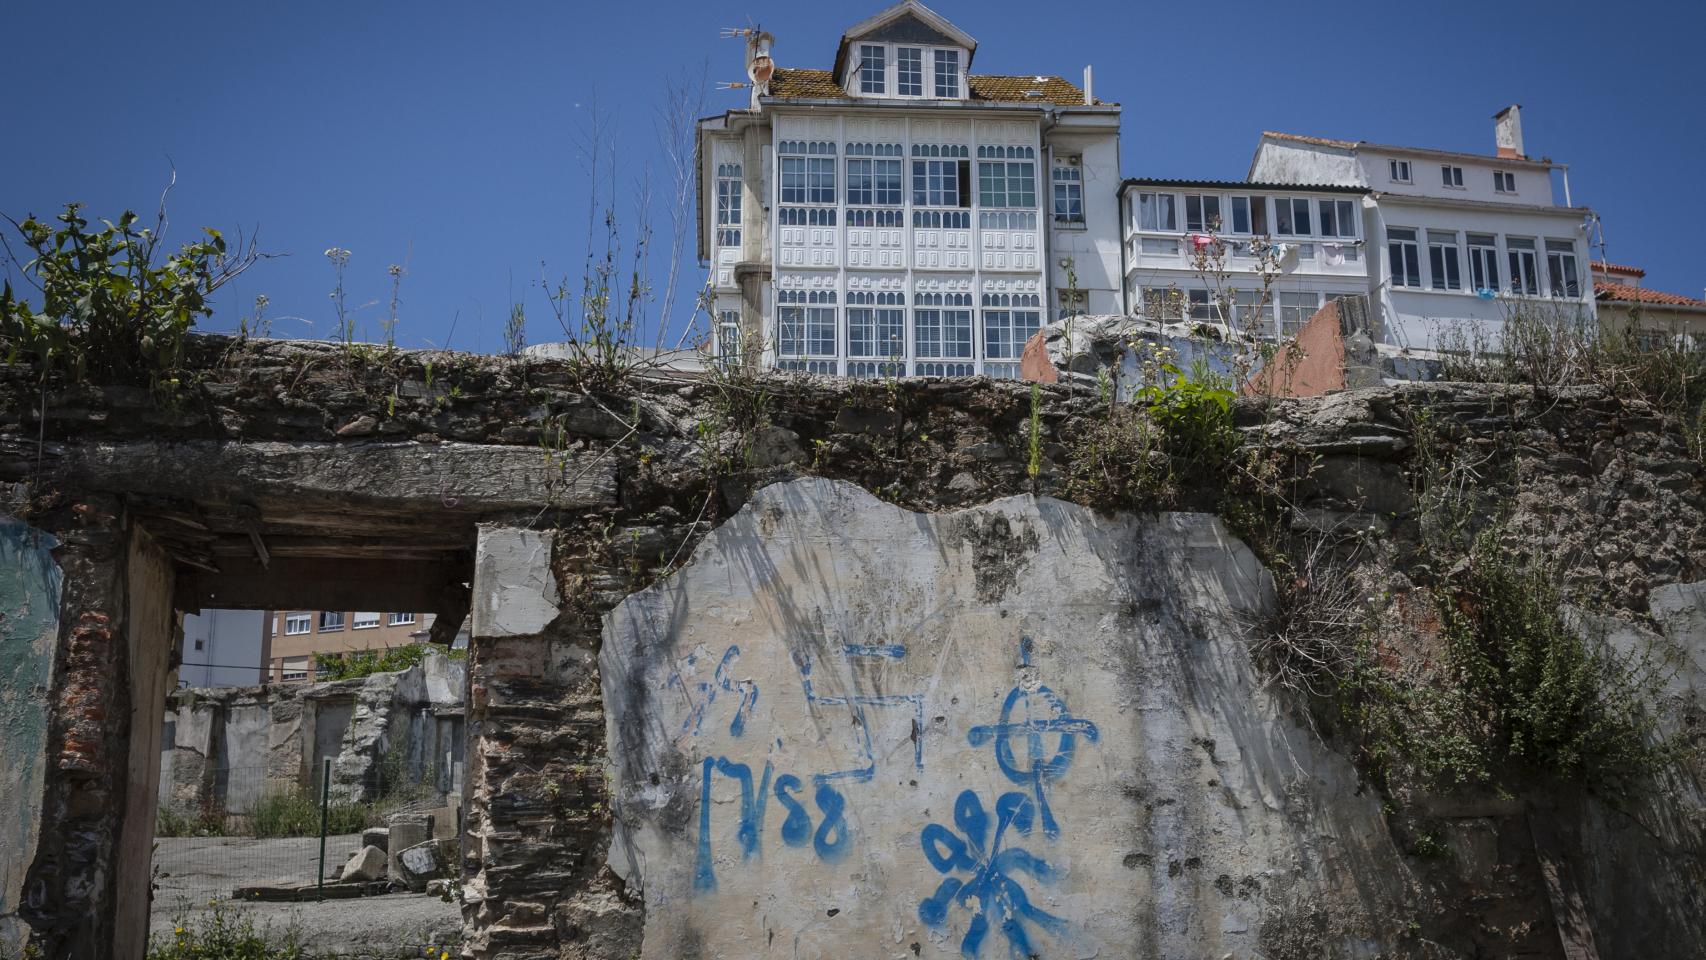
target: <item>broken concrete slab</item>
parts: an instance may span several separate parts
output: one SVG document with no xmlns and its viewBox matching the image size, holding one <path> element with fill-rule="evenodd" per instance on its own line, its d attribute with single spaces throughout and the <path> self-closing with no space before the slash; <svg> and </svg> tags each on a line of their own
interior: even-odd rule
<svg viewBox="0 0 1706 960">
<path fill-rule="evenodd" d="M 444 877 L 454 862 L 454 843 L 440 840 L 429 840 L 403 850 L 398 855 L 399 872 L 392 876 L 392 880 L 415 892 L 425 891 L 432 880 Z"/>
<path fill-rule="evenodd" d="M 540 632 L 558 615 L 561 603 L 556 578 L 551 568 L 553 538 L 549 532 L 483 524 L 479 529 L 474 589 L 472 633 L 483 638 L 533 635 Z"/>
<path fill-rule="evenodd" d="M 389 830 L 385 827 L 371 827 L 362 831 L 361 835 L 364 846 L 375 847 L 382 851 L 388 851 L 388 844 Z"/>
<path fill-rule="evenodd" d="M 399 814 L 390 818 L 388 825 L 388 868 L 390 879 L 401 884 L 404 871 L 401 861 L 401 852 L 432 839 L 434 821 L 432 817 L 416 814 Z"/>
<path fill-rule="evenodd" d="M 353 855 L 345 865 L 339 875 L 339 882 L 355 882 L 376 880 L 385 876 L 387 868 L 385 851 L 377 846 L 367 845 Z"/>
</svg>

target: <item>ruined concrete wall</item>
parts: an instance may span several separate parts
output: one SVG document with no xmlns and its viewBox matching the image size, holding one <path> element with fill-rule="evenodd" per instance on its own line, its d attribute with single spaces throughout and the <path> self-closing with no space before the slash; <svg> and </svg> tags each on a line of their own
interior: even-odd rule
<svg viewBox="0 0 1706 960">
<path fill-rule="evenodd" d="M 610 616 L 600 660 L 618 829 L 609 863 L 647 902 L 643 956 L 1248 956 L 1272 954 L 1267 929 L 1331 904 L 1335 927 L 1319 946 L 1333 956 L 1397 943 L 1415 891 L 1373 796 L 1354 797 L 1358 775 L 1263 691 L 1244 652 L 1243 635 L 1271 601 L 1271 580 L 1248 550 L 1207 514 L 1108 519 L 1061 501 L 1020 497 L 943 515 L 912 514 L 843 483 L 806 479 L 761 490 L 670 579 L 626 599 Z"/>
<path fill-rule="evenodd" d="M 49 693 L 59 630 L 61 572 L 52 555 L 56 539 L 23 523 L 9 520 L 0 524 L 0 795 L 9 798 L 14 815 L 0 830 L 0 954 L 20 956 L 28 931 L 17 916 L 25 895 L 26 870 L 34 858 L 41 821 L 41 809 L 49 726 Z"/>
</svg>

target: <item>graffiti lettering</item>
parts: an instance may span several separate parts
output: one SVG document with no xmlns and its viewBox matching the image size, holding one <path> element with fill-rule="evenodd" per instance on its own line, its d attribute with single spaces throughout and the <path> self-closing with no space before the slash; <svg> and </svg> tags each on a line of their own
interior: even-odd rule
<svg viewBox="0 0 1706 960">
<path fill-rule="evenodd" d="M 688 713 L 682 724 L 681 732 L 697 735 L 701 732 L 706 710 L 715 703 L 720 693 L 739 693 L 741 699 L 729 727 L 730 736 L 740 737 L 744 734 L 747 718 L 758 702 L 759 693 L 757 685 L 749 680 L 734 681 L 730 670 L 740 656 L 739 645 L 731 645 L 724 653 L 715 670 L 712 680 L 692 683 L 693 690 L 701 697 L 696 701 L 691 701 Z M 666 689 L 679 689 L 686 693 L 689 684 L 678 674 L 673 674 L 667 682 Z M 690 655 L 687 662 L 690 667 L 697 663 L 697 655 Z"/>
<path fill-rule="evenodd" d="M 721 757 L 707 757 L 702 761 L 699 827 L 694 883 L 695 892 L 708 892 L 718 889 L 713 859 L 712 824 L 712 789 L 714 773 L 736 780 L 741 789 L 741 806 L 736 836 L 744 859 L 760 858 L 767 803 L 772 787 L 772 765 L 767 761 L 755 788 L 750 766 Z M 818 857 L 827 862 L 838 862 L 847 854 L 854 833 L 844 818 L 846 800 L 831 784 L 818 782 L 813 798 L 821 817 L 814 834 L 810 815 L 795 794 L 803 789 L 802 780 L 791 774 L 782 774 L 774 779 L 774 797 L 788 811 L 779 832 L 784 845 L 801 848 L 809 841 Z"/>
</svg>

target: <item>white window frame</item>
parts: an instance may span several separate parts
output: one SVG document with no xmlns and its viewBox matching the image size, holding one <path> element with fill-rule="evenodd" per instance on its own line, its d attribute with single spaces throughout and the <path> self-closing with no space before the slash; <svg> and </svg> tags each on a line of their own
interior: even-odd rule
<svg viewBox="0 0 1706 960">
<path fill-rule="evenodd" d="M 1274 202 L 1274 228 L 1276 236 L 1299 237 L 1308 237 L 1315 236 L 1313 222 L 1306 222 L 1302 230 L 1297 229 L 1298 213 L 1301 209 L 1304 221 L 1310 221 L 1313 216 L 1313 205 L 1309 199 L 1296 197 L 1275 197 Z M 1285 218 L 1281 216 L 1282 205 L 1288 205 Z M 1289 221 L 1289 227 L 1282 226 Z"/>
<path fill-rule="evenodd" d="M 1271 337 L 1275 335 L 1276 329 L 1274 325 L 1274 305 L 1271 295 L 1263 303 L 1263 291 L 1254 289 L 1233 289 L 1233 309 L 1239 326 L 1247 333 Z"/>
<path fill-rule="evenodd" d="M 1579 299 L 1581 295 L 1581 272 L 1573 241 L 1561 238 L 1545 238 L 1542 245 L 1545 252 L 1549 294 L 1556 298 Z M 1569 284 L 1574 284 L 1577 289 L 1573 293 L 1569 291 Z"/>
<path fill-rule="evenodd" d="M 372 629 L 380 627 L 380 612 L 354 612 L 351 619 L 351 628 L 355 630 Z"/>
<path fill-rule="evenodd" d="M 342 631 L 345 627 L 345 618 L 343 612 L 321 611 L 319 615 L 318 633 Z"/>
<path fill-rule="evenodd" d="M 1500 194 L 1513 195 L 1517 192 L 1515 173 L 1505 170 L 1493 170 L 1495 192 Z"/>
<path fill-rule="evenodd" d="M 1051 172 L 1051 196 L 1053 219 L 1059 224 L 1082 225 L 1086 222 L 1084 205 L 1082 159 L 1078 156 L 1063 156 L 1055 158 Z"/>
<path fill-rule="evenodd" d="M 740 164 L 718 164 L 716 183 L 716 237 L 718 246 L 735 247 L 741 245 L 742 195 L 742 168 Z"/>
<path fill-rule="evenodd" d="M 960 50 L 953 48 L 934 48 L 932 59 L 932 79 L 931 88 L 935 99 L 960 99 L 962 95 L 963 83 L 960 76 Z M 949 92 L 944 92 L 945 86 Z"/>
<path fill-rule="evenodd" d="M 978 159 L 977 164 L 977 189 L 978 207 L 982 209 L 1035 209 L 1037 205 L 1035 163 L 1033 159 Z"/>
<path fill-rule="evenodd" d="M 886 94 L 887 65 L 888 59 L 886 46 L 882 44 L 861 44 L 859 48 L 859 61 L 856 72 L 860 93 L 867 96 L 881 96 Z"/>
<path fill-rule="evenodd" d="M 1501 278 L 1502 272 L 1497 235 L 1469 233 L 1465 237 L 1469 263 L 1469 290 L 1478 293 L 1482 290 L 1490 290 L 1497 294 L 1501 289 Z M 1491 283 L 1487 282 L 1490 273 Z"/>
<path fill-rule="evenodd" d="M 1041 327 L 1041 312 L 1035 308 L 1015 308 L 1001 307 L 982 310 L 984 334 L 984 355 L 986 359 L 997 361 L 1016 361 L 1020 359 L 1026 343 Z"/>
<path fill-rule="evenodd" d="M 313 618 L 310 613 L 301 613 L 297 614 L 288 614 L 284 619 L 283 636 L 301 636 L 310 634 L 312 630 Z"/>
<path fill-rule="evenodd" d="M 1447 231 L 1430 229 L 1425 232 L 1428 248 L 1428 266 L 1430 277 L 1429 288 L 1438 291 L 1459 291 L 1463 289 L 1461 256 L 1458 235 L 1455 231 Z"/>
<path fill-rule="evenodd" d="M 1411 289 L 1420 289 L 1424 286 L 1420 268 L 1419 234 L 1416 228 L 1400 227 L 1389 227 L 1387 231 L 1387 267 L 1391 285 Z M 1402 261 L 1402 265 L 1395 264 L 1395 259 Z"/>
<path fill-rule="evenodd" d="M 1542 288 L 1539 272 L 1539 249 L 1533 237 L 1506 237 L 1508 280 L 1508 291 L 1517 296 L 1538 296 Z"/>
<path fill-rule="evenodd" d="M 1178 200 L 1175 194 L 1164 192 L 1140 192 L 1138 206 L 1139 230 L 1146 232 L 1157 232 L 1178 233 Z M 1166 214 L 1165 218 L 1160 217 L 1164 209 Z"/>
<path fill-rule="evenodd" d="M 742 352 L 741 347 L 742 339 L 739 320 L 739 312 L 734 310 L 724 310 L 718 312 L 717 356 L 728 363 L 740 362 Z"/>
<path fill-rule="evenodd" d="M 1185 230 L 1189 233 L 1219 233 L 1224 225 L 1224 217 L 1222 211 L 1222 198 L 1216 194 L 1185 194 L 1182 199 L 1185 212 Z M 1191 212 L 1194 200 L 1196 202 L 1197 214 L 1194 225 Z"/>
<path fill-rule="evenodd" d="M 1408 184 L 1413 182 L 1411 164 L 1409 160 L 1389 159 L 1389 178 L 1391 182 Z"/>
<path fill-rule="evenodd" d="M 387 614 L 387 626 L 394 626 L 413 625 L 417 623 L 417 613 L 399 613 L 393 612 Z"/>
<path fill-rule="evenodd" d="M 1464 189 L 1464 172 L 1461 166 L 1449 164 L 1442 164 L 1441 168 L 1442 174 L 1442 185 L 1447 188 L 1458 189 Z"/>
<path fill-rule="evenodd" d="M 925 81 L 925 48 L 914 46 L 896 46 L 894 59 L 896 75 L 895 96 L 906 98 L 923 98 L 926 90 Z M 903 59 L 911 59 L 917 71 L 911 73 L 903 68 Z M 909 91 L 909 78 L 914 88 Z"/>
<path fill-rule="evenodd" d="M 1278 323 L 1278 333 L 1280 337 L 1294 336 L 1321 308 L 1320 294 L 1313 292 L 1280 291 L 1274 297 L 1273 307 Z"/>
<path fill-rule="evenodd" d="M 1351 200 L 1333 199 L 1318 199 L 1317 204 L 1317 236 L 1336 239 L 1355 239 L 1358 235 L 1357 226 L 1359 218 L 1357 211 L 1357 205 Z M 1328 232 L 1327 223 L 1329 216 L 1333 221 L 1333 232 Z"/>
</svg>

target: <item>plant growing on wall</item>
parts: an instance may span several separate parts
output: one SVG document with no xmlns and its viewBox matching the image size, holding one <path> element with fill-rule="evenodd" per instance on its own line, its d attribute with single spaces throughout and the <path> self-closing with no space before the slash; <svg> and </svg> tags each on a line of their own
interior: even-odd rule
<svg viewBox="0 0 1706 960">
<path fill-rule="evenodd" d="M 127 210 L 115 221 L 103 220 L 104 229 L 92 230 L 79 205 L 71 202 L 57 218 L 57 229 L 33 217 L 11 224 L 32 256 L 21 262 L 9 242 L 5 246 L 8 262 L 21 265 L 21 277 L 31 290 L 18 291 L 9 277 L 0 289 L 0 348 L 9 363 L 25 362 L 39 365 L 44 376 L 58 371 L 75 380 L 172 388 L 183 365 L 185 337 L 199 318 L 211 315 L 210 296 L 253 264 L 260 255 L 249 245 L 231 251 L 219 230 L 204 228 L 205 236 L 169 253 L 161 246 L 166 220 L 163 206 L 153 228 L 138 227 L 139 216 Z"/>
</svg>

